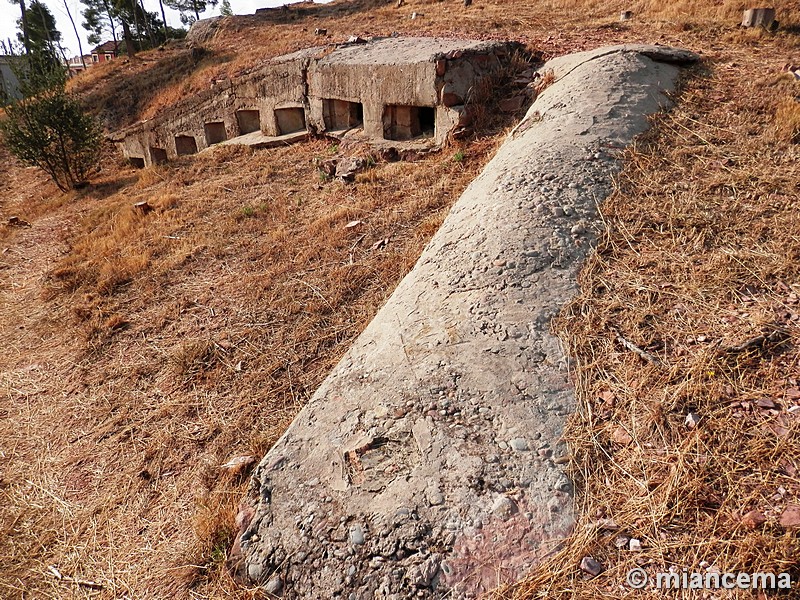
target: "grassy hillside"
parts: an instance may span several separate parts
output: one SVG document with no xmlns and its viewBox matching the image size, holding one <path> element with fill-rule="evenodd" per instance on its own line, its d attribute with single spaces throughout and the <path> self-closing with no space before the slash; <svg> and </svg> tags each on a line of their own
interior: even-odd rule
<svg viewBox="0 0 800 600">
<path fill-rule="evenodd" d="M 90 188 L 65 195 L 0 152 L 5 176 L 0 181 L 0 467 L 0 598 L 251 598 L 258 592 L 235 588 L 223 567 L 247 473 L 220 468 L 232 458 L 263 455 L 407 271 L 452 204 L 503 138 L 497 131 L 411 163 L 379 163 L 348 186 L 319 178 L 314 162 L 338 151 L 324 140 L 264 151 L 222 148 L 139 172 L 110 152 Z M 800 8 L 787 0 L 776 5 L 783 28 L 776 34 L 738 30 L 742 2 L 477 1 L 466 10 L 462 2 L 409 0 L 403 4 L 361 1 L 298 5 L 268 15 L 226 19 L 201 54 L 180 45 L 94 68 L 72 83 L 111 129 L 152 116 L 176 100 L 279 53 L 358 35 L 402 34 L 513 38 L 551 55 L 631 40 L 680 45 L 703 52 L 706 62 L 687 79 L 676 111 L 657 120 L 654 130 L 628 155 L 618 191 L 604 209 L 609 235 L 583 275 L 583 296 L 563 314 L 558 330 L 577 358 L 576 382 L 583 409 L 569 427 L 582 516 L 574 536 L 554 559 L 505 595 L 517 597 L 625 597 L 624 574 L 632 565 L 693 567 L 705 560 L 724 570 L 779 570 L 796 567 L 798 532 L 780 524 L 785 506 L 800 502 L 797 407 L 800 228 L 796 215 L 800 85 L 780 72 L 786 62 L 800 63 Z M 606 575 L 587 581 L 575 566 L 587 554 L 605 564 Z M 644 552 L 619 551 L 613 543 L 618 533 L 640 539 Z M 620 344 L 615 332 L 660 359 L 652 366 Z M 621 530 L 612 534 L 597 527 L 600 518 L 612 518 Z M 11 214 L 25 219 L 32 227 L 4 226 Z M 684 426 L 687 411 L 701 416 L 698 428 Z M 742 516 L 755 510 L 766 522 L 754 526 Z M 132 205 L 145 200 L 154 209 L 145 215 Z M 633 10 L 633 20 L 619 23 L 621 9 Z M 315 28 L 327 28 L 329 38 L 314 36 Z"/>
</svg>

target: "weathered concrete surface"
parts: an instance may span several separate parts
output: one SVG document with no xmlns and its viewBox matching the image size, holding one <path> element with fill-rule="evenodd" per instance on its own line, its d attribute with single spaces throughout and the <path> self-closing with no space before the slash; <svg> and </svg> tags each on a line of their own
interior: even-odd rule
<svg viewBox="0 0 800 600">
<path fill-rule="evenodd" d="M 544 92 L 480 176 L 466 190 L 413 269 L 257 469 L 242 519 L 243 572 L 283 598 L 472 598 L 518 576 L 557 545 L 573 525 L 572 484 L 562 471 L 565 449 L 559 441 L 565 418 L 575 408 L 565 354 L 549 329 L 551 319 L 577 291 L 576 276 L 598 229 L 597 204 L 611 191 L 611 178 L 619 167 L 617 152 L 648 127 L 647 116 L 669 102 L 663 91 L 673 89 L 679 68 L 652 60 L 638 51 L 621 48 L 559 60 L 553 65 L 566 74 Z"/>
<path fill-rule="evenodd" d="M 455 39 L 390 37 L 331 47 L 316 47 L 273 58 L 241 77 L 213 81 L 211 89 L 182 101 L 163 114 L 114 134 L 111 138 L 118 143 L 125 156 L 146 167 L 183 154 L 175 138 L 193 138 L 198 152 L 217 143 L 248 141 L 237 139 L 256 130 L 271 138 L 301 132 L 327 133 L 406 149 L 439 147 L 466 116 L 466 105 L 471 89 L 503 68 L 519 45 L 512 42 L 459 40 Z M 242 112 L 251 113 L 246 124 L 240 116 Z"/>
</svg>

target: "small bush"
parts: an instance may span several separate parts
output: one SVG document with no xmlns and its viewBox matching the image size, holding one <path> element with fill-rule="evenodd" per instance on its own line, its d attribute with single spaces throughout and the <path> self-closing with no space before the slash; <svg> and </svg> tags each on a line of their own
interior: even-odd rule
<svg viewBox="0 0 800 600">
<path fill-rule="evenodd" d="M 89 174 L 96 164 L 101 144 L 101 131 L 95 119 L 83 110 L 76 97 L 66 92 L 62 86 L 55 86 L 36 95 L 19 101 L 6 107 L 6 119 L 0 125 L 0 133 L 4 142 L 12 153 L 25 163 L 39 167 L 47 173 L 61 190 L 66 191 L 84 184 Z"/>
</svg>

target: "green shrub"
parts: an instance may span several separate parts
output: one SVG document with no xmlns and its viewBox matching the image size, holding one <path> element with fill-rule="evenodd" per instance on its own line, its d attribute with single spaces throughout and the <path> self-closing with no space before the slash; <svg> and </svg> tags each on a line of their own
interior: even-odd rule
<svg viewBox="0 0 800 600">
<path fill-rule="evenodd" d="M 66 191 L 84 184 L 89 174 L 96 165 L 101 143 L 101 130 L 95 119 L 84 111 L 76 97 L 66 92 L 61 84 L 55 86 L 5 107 L 6 119 L 0 123 L 0 132 L 4 142 L 12 153 L 25 163 L 39 167 L 48 174 L 61 190 Z"/>
</svg>

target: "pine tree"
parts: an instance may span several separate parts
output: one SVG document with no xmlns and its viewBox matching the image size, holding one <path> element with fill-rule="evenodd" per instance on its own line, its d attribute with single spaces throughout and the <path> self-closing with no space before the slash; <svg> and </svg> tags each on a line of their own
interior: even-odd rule
<svg viewBox="0 0 800 600">
<path fill-rule="evenodd" d="M 184 25 L 193 23 L 195 21 L 200 19 L 200 14 L 209 8 L 214 7 L 219 3 L 219 0 L 164 0 L 164 4 L 180 13 L 181 17 L 181 21 Z"/>
</svg>

